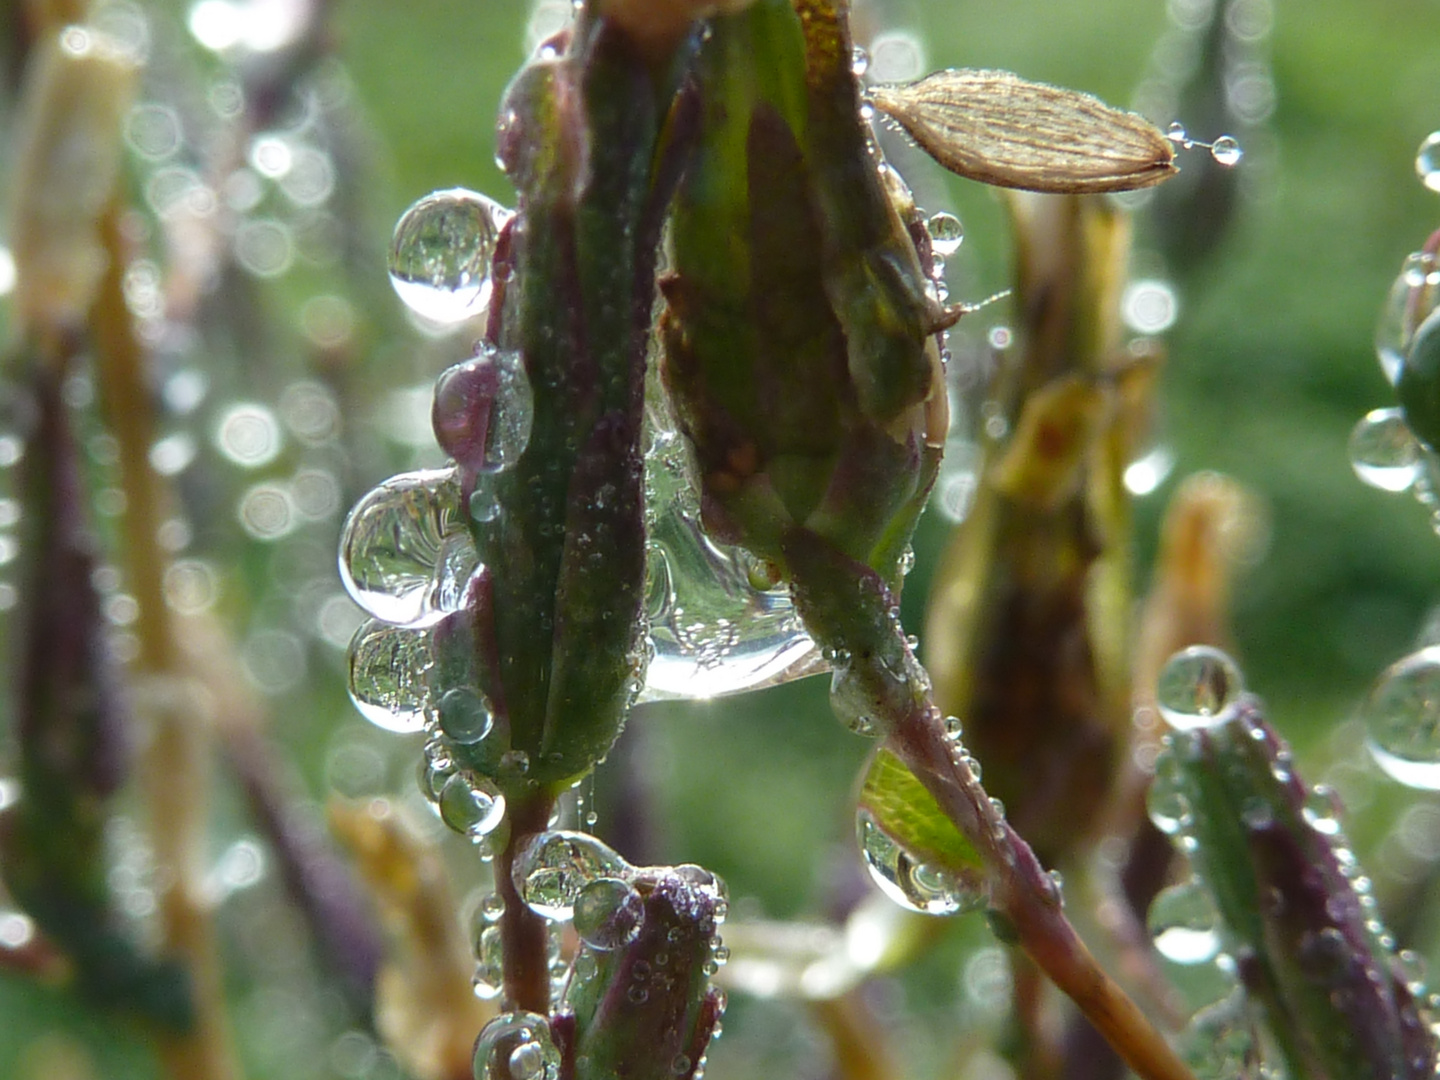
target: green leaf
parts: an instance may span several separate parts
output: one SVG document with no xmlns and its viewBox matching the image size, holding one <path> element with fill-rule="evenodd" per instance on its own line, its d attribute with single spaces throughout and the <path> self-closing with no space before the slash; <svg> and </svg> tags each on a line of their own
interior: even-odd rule
<svg viewBox="0 0 1440 1080">
<path fill-rule="evenodd" d="M 888 750 L 880 749 L 875 755 L 865 776 L 859 802 L 861 808 L 868 811 L 877 825 L 918 861 L 954 872 L 980 869 L 983 862 L 974 848 L 943 812 L 931 794 L 899 759 Z"/>
</svg>

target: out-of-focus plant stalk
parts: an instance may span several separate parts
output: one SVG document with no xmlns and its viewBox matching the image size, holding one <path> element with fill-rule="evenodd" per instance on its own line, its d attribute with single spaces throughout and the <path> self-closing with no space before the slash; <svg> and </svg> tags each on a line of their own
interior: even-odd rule
<svg viewBox="0 0 1440 1080">
<path fill-rule="evenodd" d="M 497 1009 L 478 1000 L 471 989 L 475 958 L 455 916 L 457 907 L 439 852 L 419 839 L 396 809 L 378 800 L 367 805 L 333 802 L 328 810 L 331 827 L 349 849 L 377 902 L 391 942 L 390 956 L 376 979 L 376 1027 L 398 1060 L 420 1080 L 473 1080 L 471 1056 L 475 1035 Z"/>
</svg>

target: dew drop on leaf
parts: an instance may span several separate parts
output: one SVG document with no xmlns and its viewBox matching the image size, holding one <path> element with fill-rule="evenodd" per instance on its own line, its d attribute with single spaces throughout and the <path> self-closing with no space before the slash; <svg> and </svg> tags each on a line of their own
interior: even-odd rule
<svg viewBox="0 0 1440 1080">
<path fill-rule="evenodd" d="M 1394 779 L 1410 787 L 1425 790 L 1440 790 L 1440 646 L 1423 649 L 1399 661 L 1384 672 L 1360 709 L 1366 727 L 1370 752 L 1379 766 Z"/>
<path fill-rule="evenodd" d="M 458 686 L 447 691 L 440 697 L 437 708 L 439 726 L 442 733 L 453 742 L 462 745 L 469 745 L 482 741 L 490 732 L 493 726 L 494 716 L 490 701 L 481 692 Z"/>
<path fill-rule="evenodd" d="M 482 194 L 459 188 L 433 192 L 410 206 L 399 219 L 391 243 L 388 260 L 391 283 L 404 304 L 422 317 L 441 324 L 452 324 L 480 315 L 488 304 L 492 289 L 490 265 L 500 231 L 512 212 Z"/>
<path fill-rule="evenodd" d="M 1440 315 L 1432 311 L 1416 329 L 1400 369 L 1396 390 L 1405 422 L 1415 437 L 1431 449 L 1440 448 Z"/>
<path fill-rule="evenodd" d="M 481 342 L 474 357 L 445 371 L 436 382 L 432 415 L 434 431 L 441 448 L 463 468 L 476 473 L 496 473 L 514 465 L 528 445 L 534 416 L 533 394 L 520 354 Z"/>
<path fill-rule="evenodd" d="M 857 838 L 866 867 L 872 878 L 885 895 L 903 907 L 923 914 L 949 915 L 981 908 L 988 899 L 984 890 L 970 886 L 946 870 L 917 861 L 881 828 L 869 811 L 861 807 L 856 814 Z"/>
<path fill-rule="evenodd" d="M 493 832 L 503 819 L 506 805 L 504 796 L 494 784 L 486 778 L 473 776 L 464 772 L 457 772 L 449 777 L 440 791 L 438 803 L 441 818 L 452 830 L 478 842 Z"/>
<path fill-rule="evenodd" d="M 349 646 L 349 693 L 357 708 L 369 721 L 386 730 L 407 733 L 423 730 L 427 701 L 426 674 L 431 662 L 430 634 L 424 630 L 398 627 L 373 619 L 359 626 Z"/>
<path fill-rule="evenodd" d="M 1218 725 L 1230 719 L 1244 690 L 1243 678 L 1236 663 L 1222 651 L 1209 646 L 1192 646 L 1175 653 L 1163 667 L 1158 678 L 1157 701 L 1161 715 L 1174 729 L 1185 730 Z"/>
<path fill-rule="evenodd" d="M 935 253 L 943 258 L 950 258 L 960 249 L 964 238 L 964 230 L 960 219 L 951 213 L 940 212 L 931 216 L 926 222 L 926 229 L 930 235 L 932 247 Z"/>
<path fill-rule="evenodd" d="M 1348 446 L 1351 464 L 1357 476 L 1367 485 L 1387 492 L 1404 492 L 1415 483 L 1421 468 L 1421 449 L 1405 422 L 1400 409 L 1392 407 L 1372 410 L 1357 423 L 1351 434 Z"/>
<path fill-rule="evenodd" d="M 585 944 L 598 951 L 609 951 L 626 945 L 639 935 L 644 921 L 644 904 L 639 892 L 623 879 L 604 877 L 589 882 L 580 889 L 573 904 L 573 922 L 576 932 Z"/>
<path fill-rule="evenodd" d="M 593 836 L 578 832 L 557 830 L 541 833 L 529 839 L 518 854 L 511 870 L 517 891 L 532 910 L 545 918 L 560 921 L 572 918 L 575 903 L 582 890 L 591 882 L 604 878 L 624 878 L 629 870 L 628 864 L 615 852 Z"/>
<path fill-rule="evenodd" d="M 560 1071 L 561 1056 L 551 1037 L 547 1019 L 537 1014 L 517 1011 L 498 1015 L 482 1029 L 474 1050 L 473 1068 L 475 1080 L 556 1080 Z"/>
<path fill-rule="evenodd" d="M 1212 961 L 1221 947 L 1218 931 L 1219 917 L 1215 905 L 1207 890 L 1197 879 L 1193 879 L 1168 887 L 1156 896 L 1149 908 L 1147 925 L 1157 950 L 1167 959 L 1176 964 L 1194 965 Z"/>
<path fill-rule="evenodd" d="M 352 598 L 372 617 L 401 626 L 427 624 L 440 618 L 445 611 L 436 601 L 437 570 L 447 563 L 441 553 L 448 537 L 460 531 L 459 487 L 451 470 L 436 470 L 396 475 L 370 491 L 353 508 L 342 529 L 339 564 L 342 583 Z"/>
</svg>

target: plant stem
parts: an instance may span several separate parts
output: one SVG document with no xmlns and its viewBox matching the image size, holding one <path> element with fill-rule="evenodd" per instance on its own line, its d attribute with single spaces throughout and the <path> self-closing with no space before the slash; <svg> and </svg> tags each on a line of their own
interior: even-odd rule
<svg viewBox="0 0 1440 1080">
<path fill-rule="evenodd" d="M 793 529 L 782 542 L 791 571 L 795 603 L 809 631 L 821 646 L 848 654 L 845 677 L 859 680 L 856 688 L 886 732 L 886 746 L 906 764 L 980 856 L 987 872 L 990 909 L 1003 920 L 997 930 L 1014 940 L 1088 1018 L 1143 1080 L 1194 1080 L 1191 1073 L 1141 1011 L 1101 969 L 1063 913 L 1061 892 L 1027 843 L 1011 827 L 964 760 L 964 748 L 950 736 L 932 696 L 930 681 L 907 642 L 893 594 L 873 569 L 849 559 L 808 529 Z"/>
<path fill-rule="evenodd" d="M 550 984 L 548 954 L 548 922 L 531 910 L 518 893 L 512 875 L 515 857 L 524 842 L 547 827 L 554 801 L 550 793 L 542 789 L 527 800 L 512 802 L 507 814 L 511 832 L 504 848 L 495 858 L 495 879 L 497 892 L 505 902 L 500 924 L 503 947 L 503 972 L 504 998 L 510 1007 L 543 1014 L 550 1012 Z"/>
<path fill-rule="evenodd" d="M 1193 1080 L 1191 1073 L 1141 1011 L 1101 969 L 1063 913 L 1059 892 L 1030 848 L 991 805 L 981 785 L 961 759 L 956 745 L 947 739 L 942 715 L 928 698 L 903 714 L 894 717 L 886 745 L 912 769 L 952 820 L 983 855 L 993 877 L 992 906 L 1007 919 L 1024 951 L 1075 1003 L 1137 1073 L 1148 1080 Z"/>
<path fill-rule="evenodd" d="M 184 960 L 191 974 L 197 1021 L 192 1032 L 162 1038 L 161 1054 L 173 1080 L 226 1080 L 237 1075 L 225 1014 L 221 969 L 212 921 L 202 891 L 198 861 L 204 837 L 208 801 L 211 735 L 197 695 L 182 692 L 177 676 L 175 639 L 163 588 L 165 557 L 157 538 L 167 496 L 148 461 L 154 426 L 143 361 L 122 284 L 127 261 L 120 229 L 120 204 L 114 200 L 100 221 L 100 238 L 109 260 L 92 312 L 97 377 L 104 414 L 118 445 L 122 484 L 125 494 L 123 566 L 140 611 L 134 628 L 140 645 L 135 668 L 161 691 L 150 701 L 155 730 L 144 765 L 157 863 L 171 872 L 159 898 L 165 950 Z"/>
</svg>

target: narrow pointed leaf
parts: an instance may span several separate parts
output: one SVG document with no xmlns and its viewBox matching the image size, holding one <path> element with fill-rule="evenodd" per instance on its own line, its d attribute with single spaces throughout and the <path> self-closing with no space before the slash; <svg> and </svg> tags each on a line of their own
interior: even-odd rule
<svg viewBox="0 0 1440 1080">
<path fill-rule="evenodd" d="M 982 867 L 982 861 L 975 849 L 944 813 L 930 793 L 893 753 L 882 748 L 876 755 L 865 776 L 859 802 L 861 808 L 868 811 L 875 823 L 917 860 L 955 872 L 974 871 Z"/>
</svg>

